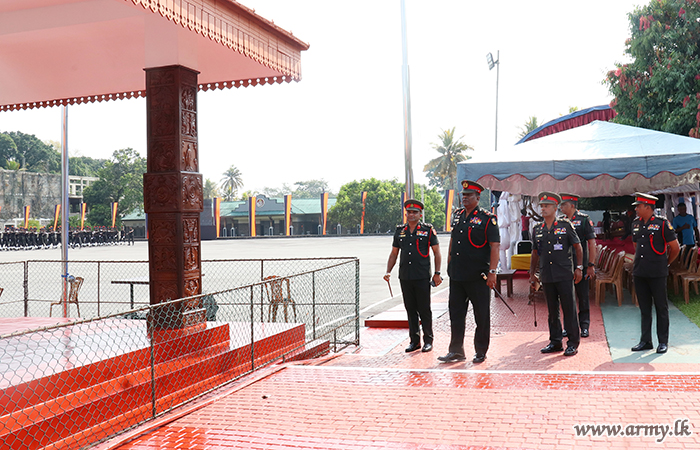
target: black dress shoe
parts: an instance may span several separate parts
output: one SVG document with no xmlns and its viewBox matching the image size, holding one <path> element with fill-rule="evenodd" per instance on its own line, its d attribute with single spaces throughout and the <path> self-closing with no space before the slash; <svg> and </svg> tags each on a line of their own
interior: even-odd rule
<svg viewBox="0 0 700 450">
<path fill-rule="evenodd" d="M 668 348 L 667 344 L 663 343 L 660 343 L 657 348 L 656 353 L 660 353 L 659 354 L 667 352 Z"/>
<path fill-rule="evenodd" d="M 589 337 L 589 330 L 587 328 L 583 328 L 585 329 L 582 329 L 580 335 L 582 338 L 586 338 Z"/>
<path fill-rule="evenodd" d="M 562 336 L 565 337 L 569 336 L 568 335 L 567 331 L 564 329 L 562 332 Z"/>
<path fill-rule="evenodd" d="M 426 343 L 423 347 L 421 351 L 424 352 L 428 352 L 432 351 L 433 347 L 431 343 Z"/>
<path fill-rule="evenodd" d="M 405 350 L 406 353 L 409 353 L 420 349 L 421 347 L 419 343 L 411 343 Z"/>
<path fill-rule="evenodd" d="M 441 356 L 437 358 L 439 361 L 446 362 L 459 362 L 464 361 L 467 359 L 464 355 L 457 353 L 450 352 L 444 356 Z"/>
<path fill-rule="evenodd" d="M 561 344 L 557 345 L 549 343 L 546 347 L 545 347 L 540 350 L 542 354 L 543 353 L 548 354 L 546 353 L 551 353 L 563 351 L 563 348 Z"/>
<path fill-rule="evenodd" d="M 572 356 L 578 353 L 578 349 L 572 346 L 567 346 L 566 350 L 564 352 L 564 356 Z"/>
<path fill-rule="evenodd" d="M 637 351 L 648 350 L 653 349 L 653 343 L 649 342 L 640 341 L 637 345 L 631 348 L 631 351 Z"/>
<path fill-rule="evenodd" d="M 478 364 L 484 362 L 486 358 L 486 355 L 484 354 L 476 353 L 472 361 L 474 364 Z"/>
</svg>

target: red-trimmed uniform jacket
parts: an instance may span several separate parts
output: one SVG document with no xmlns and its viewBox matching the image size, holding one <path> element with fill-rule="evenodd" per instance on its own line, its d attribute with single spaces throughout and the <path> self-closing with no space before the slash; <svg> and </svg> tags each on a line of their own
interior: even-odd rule
<svg viewBox="0 0 700 450">
<path fill-rule="evenodd" d="M 448 274 L 453 281 L 474 281 L 483 280 L 482 273 L 487 274 L 490 267 L 490 244 L 500 242 L 500 235 L 496 216 L 489 212 L 477 206 L 471 213 L 467 214 L 464 208 L 459 209 L 454 212 L 452 219 L 451 248 L 450 261 L 448 265 Z"/>
<path fill-rule="evenodd" d="M 419 222 L 412 234 L 408 224 L 404 224 L 397 226 L 394 236 L 392 246 L 400 249 L 399 272 L 399 279 L 405 280 L 426 279 L 431 279 L 430 247 L 439 244 L 437 236 L 431 224 Z"/>
<path fill-rule="evenodd" d="M 636 244 L 636 249 L 633 267 L 633 275 L 640 277 L 664 277 L 668 276 L 668 261 L 667 244 L 677 238 L 670 222 L 664 218 L 652 216 L 646 224 L 641 219 L 637 218 L 632 222 L 632 234 L 633 240 Z"/>
</svg>

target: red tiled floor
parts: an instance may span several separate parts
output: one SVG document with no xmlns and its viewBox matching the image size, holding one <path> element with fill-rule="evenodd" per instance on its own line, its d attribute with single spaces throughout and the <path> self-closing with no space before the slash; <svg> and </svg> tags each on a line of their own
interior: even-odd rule
<svg viewBox="0 0 700 450">
<path fill-rule="evenodd" d="M 108 447 L 126 450 L 186 448 L 217 449 L 253 448 L 258 449 L 595 449 L 700 448 L 700 368 L 699 364 L 613 364 L 604 334 L 601 309 L 592 306 L 591 338 L 582 340 L 579 354 L 569 358 L 560 355 L 542 355 L 538 350 L 549 342 L 544 303 L 538 303 L 538 327 L 534 327 L 532 306 L 528 305 L 516 278 L 516 295 L 507 300 L 518 316 L 513 316 L 497 298 L 492 304 L 492 343 L 485 363 L 439 364 L 435 357 L 446 352 L 449 339 L 449 320 L 446 314 L 435 321 L 435 351 L 406 354 L 407 329 L 363 329 L 361 336 L 362 347 L 317 365 L 287 365 L 236 389 L 169 422 L 165 418 L 157 428 L 126 444 Z M 659 444 L 656 436 L 577 435 L 575 426 L 630 425 L 669 425 L 672 431 L 677 420 L 685 420 L 691 435 L 666 435 Z M 469 313 L 465 349 L 471 349 L 473 336 L 473 317 Z M 447 301 L 446 289 L 432 301 Z M 629 433 L 638 428 L 622 428 Z"/>
</svg>

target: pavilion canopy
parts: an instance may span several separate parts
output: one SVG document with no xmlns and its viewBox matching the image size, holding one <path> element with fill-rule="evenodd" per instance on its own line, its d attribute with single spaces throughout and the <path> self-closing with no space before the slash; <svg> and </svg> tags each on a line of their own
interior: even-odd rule
<svg viewBox="0 0 700 450">
<path fill-rule="evenodd" d="M 301 76 L 300 54 L 309 45 L 233 0 L 1 0 L 0 8 L 0 111 L 145 96 L 145 77 L 143 69 L 177 64 L 199 71 L 198 81 L 202 90 L 299 80 Z"/>
<path fill-rule="evenodd" d="M 493 190 L 509 192 L 513 194 L 534 195 L 541 191 L 574 192 L 584 197 L 629 195 L 635 192 L 656 192 L 677 190 L 698 191 L 700 179 L 700 140 L 682 136 L 607 122 L 595 121 L 588 124 L 519 144 L 503 151 L 481 155 L 458 165 L 458 179 L 474 180 Z"/>
</svg>

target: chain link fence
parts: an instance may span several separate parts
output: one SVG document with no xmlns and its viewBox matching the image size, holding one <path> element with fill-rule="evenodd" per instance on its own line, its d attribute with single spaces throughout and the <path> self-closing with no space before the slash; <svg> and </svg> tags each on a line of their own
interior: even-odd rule
<svg viewBox="0 0 700 450">
<path fill-rule="evenodd" d="M 146 262 L 70 262 L 69 271 L 83 280 L 78 299 L 82 320 L 52 318 L 57 324 L 0 336 L 0 449 L 85 448 L 167 412 L 274 361 L 312 358 L 349 345 L 359 345 L 359 261 L 353 257 L 322 259 L 203 261 L 204 285 L 207 291 L 201 295 L 147 306 L 148 285 L 112 283 L 116 280 L 147 280 L 148 267 Z M 17 330 L 48 315 L 51 303 L 61 298 L 63 283 L 55 281 L 55 272 L 60 270 L 60 261 L 32 261 L 2 264 L 0 278 L 5 288 L 1 304 L 4 317 L 11 311 L 17 312 Z M 71 303 L 70 314 L 77 313 L 77 306 Z M 141 290 L 132 297 L 130 289 Z M 54 306 L 54 317 L 57 313 L 61 305 Z"/>
</svg>

